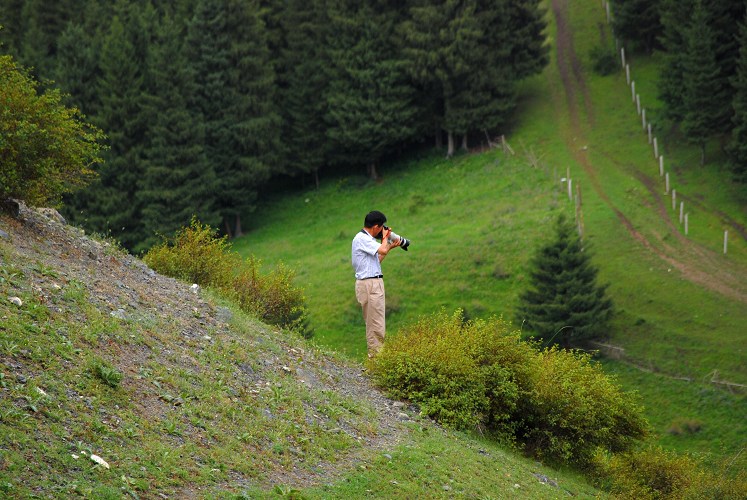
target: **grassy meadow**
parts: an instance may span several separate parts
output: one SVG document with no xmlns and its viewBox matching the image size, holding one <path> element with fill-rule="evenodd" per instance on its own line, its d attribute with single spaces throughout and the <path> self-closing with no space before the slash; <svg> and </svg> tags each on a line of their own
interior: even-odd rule
<svg viewBox="0 0 747 500">
<path fill-rule="evenodd" d="M 599 3 L 572 3 L 568 15 L 570 32 L 551 22 L 551 63 L 544 73 L 522 85 L 517 125 L 505 135 L 515 154 L 498 150 L 463 152 L 449 160 L 439 151 L 424 152 L 380 166 L 381 179 L 374 183 L 361 176 L 325 177 L 319 190 L 308 189 L 269 198 L 248 223 L 248 235 L 234 242 L 234 249 L 270 264 L 282 261 L 297 270 L 297 282 L 305 288 L 317 342 L 361 361 L 365 355 L 364 326 L 353 292 L 354 279 L 350 262 L 350 243 L 369 209 L 383 210 L 394 230 L 413 241 L 408 253 L 395 249 L 383 263 L 387 293 L 387 334 L 392 335 L 418 318 L 441 309 L 464 308 L 468 317 L 503 316 L 512 320 L 518 295 L 527 285 L 528 259 L 551 232 L 558 213 L 575 211 L 562 179 L 568 171 L 581 192 L 584 233 L 617 310 L 607 342 L 624 349 L 626 362 L 604 362 L 626 388 L 640 391 L 661 442 L 668 447 L 720 456 L 733 456 L 745 447 L 747 404 L 744 398 L 707 383 L 712 377 L 747 385 L 747 306 L 747 242 L 734 228 L 747 226 L 744 197 L 726 180 L 729 174 L 717 144 L 708 145 L 709 164 L 699 167 L 699 149 L 686 145 L 657 119 L 656 82 L 659 57 L 636 54 L 628 57 L 637 91 L 653 125 L 672 185 L 690 217 L 687 237 L 669 198 L 622 71 L 602 77 L 590 72 L 590 50 L 600 43 L 613 44 Z M 703 422 L 698 431 L 678 433 L 675 424 L 698 418 Z M 556 49 L 560 42 L 570 46 L 575 60 L 558 61 Z M 723 255 L 723 230 L 730 230 L 729 254 Z M 563 66 L 577 70 L 563 86 Z"/>
</svg>

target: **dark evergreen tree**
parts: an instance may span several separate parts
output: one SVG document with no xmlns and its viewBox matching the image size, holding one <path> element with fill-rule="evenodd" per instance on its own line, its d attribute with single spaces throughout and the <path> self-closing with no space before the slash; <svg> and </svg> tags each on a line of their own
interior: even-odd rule
<svg viewBox="0 0 747 500">
<path fill-rule="evenodd" d="M 408 60 L 408 68 L 413 78 L 420 88 L 431 91 L 437 100 L 429 108 L 440 111 L 436 123 L 447 132 L 449 141 L 448 156 L 454 153 L 454 134 L 463 131 L 466 127 L 461 118 L 459 105 L 452 102 L 460 92 L 460 86 L 467 86 L 465 79 L 475 71 L 483 69 L 486 65 L 478 69 L 469 65 L 464 56 L 480 57 L 476 52 L 481 31 L 473 15 L 476 9 L 474 1 L 457 2 L 446 0 L 435 2 L 420 0 L 414 0 L 409 9 L 409 16 L 403 27 L 403 32 L 406 38 L 406 46 L 404 51 Z"/>
<path fill-rule="evenodd" d="M 9 54 L 14 56 L 18 60 L 20 53 L 20 49 L 24 31 L 25 29 L 22 11 L 25 0 L 0 0 L 0 53 Z"/>
<path fill-rule="evenodd" d="M 662 27 L 660 10 L 661 6 L 661 0 L 611 0 L 613 16 L 612 22 L 615 35 L 627 42 L 634 48 L 641 48 L 650 53 L 660 46 L 658 39 L 661 35 Z"/>
<path fill-rule="evenodd" d="M 688 141 L 699 145 L 701 149 L 701 164 L 705 164 L 705 154 L 706 144 L 709 138 L 726 129 L 731 115 L 729 82 L 715 58 L 716 39 L 710 26 L 708 12 L 701 0 L 696 0 L 687 35 L 683 68 L 685 72 L 684 89 L 684 114 L 682 124 L 682 130 Z"/>
<path fill-rule="evenodd" d="M 567 347 L 581 345 L 584 341 L 605 336 L 613 309 L 612 301 L 606 296 L 606 286 L 597 285 L 597 269 L 592 263 L 588 249 L 584 247 L 571 221 L 562 214 L 557 220 L 554 239 L 538 250 L 530 265 L 530 288 L 521 294 L 516 322 L 523 324 L 523 328 L 538 338 Z"/>
<path fill-rule="evenodd" d="M 143 104 L 147 109 L 146 116 L 150 116 L 149 139 L 145 153 L 145 168 L 138 185 L 137 199 L 142 208 L 142 224 L 147 238 L 134 247 L 136 251 L 145 250 L 158 240 L 158 235 L 169 235 L 188 225 L 193 215 L 204 223 L 216 227 L 221 221 L 213 206 L 217 189 L 217 177 L 205 155 L 204 146 L 204 127 L 200 116 L 187 107 L 188 97 L 195 92 L 195 79 L 188 64 L 180 42 L 183 38 L 182 28 L 167 16 L 161 23 L 160 36 L 149 52 L 148 67 L 153 82 L 149 94 L 143 97 Z"/>
<path fill-rule="evenodd" d="M 440 99 L 430 107 L 442 112 L 439 123 L 447 132 L 449 140 L 449 154 L 453 154 L 455 134 L 467 135 L 471 131 L 481 131 L 504 126 L 508 121 L 515 99 L 515 85 L 518 80 L 541 70 L 548 61 L 547 50 L 542 32 L 545 26 L 538 0 L 505 0 L 494 2 L 476 0 L 431 2 L 414 0 L 409 9 L 409 16 L 403 25 L 409 71 L 420 88 L 429 90 Z"/>
<path fill-rule="evenodd" d="M 101 48 L 100 67 L 101 75 L 97 83 L 97 92 L 100 97 L 100 106 L 94 121 L 108 134 L 110 148 L 105 155 L 105 162 L 99 172 L 99 178 L 87 192 L 73 200 L 74 205 L 70 211 L 76 220 L 82 220 L 89 228 L 110 234 L 131 250 L 147 238 L 142 223 L 141 207 L 137 195 L 138 185 L 145 171 L 144 150 L 147 140 L 148 123 L 142 108 L 142 97 L 145 90 L 146 51 L 138 50 L 136 45 L 144 33 L 152 31 L 153 27 L 145 25 L 145 20 L 153 19 L 151 11 L 125 2 L 118 2 L 117 11 L 105 36 Z"/>
<path fill-rule="evenodd" d="M 48 78 L 52 76 L 55 65 L 54 59 L 56 55 L 57 38 L 70 21 L 76 21 L 83 11 L 84 0 L 58 0 L 54 2 L 50 2 L 43 0 L 26 0 L 22 8 L 23 32 L 20 40 L 21 44 L 19 50 L 21 61 L 27 66 L 32 67 L 37 75 L 42 78 Z"/>
<path fill-rule="evenodd" d="M 549 46 L 546 42 L 545 30 L 547 25 L 545 18 L 546 11 L 541 7 L 542 3 L 540 0 L 508 0 L 507 5 L 509 21 L 505 27 L 507 34 L 496 33 L 490 34 L 490 31 L 496 31 L 488 25 L 489 34 L 488 38 L 490 46 L 491 40 L 500 40 L 510 45 L 510 65 L 515 78 L 519 80 L 540 73 L 549 62 Z M 504 64 L 503 59 L 498 59 L 495 63 Z M 489 6 L 494 2 L 488 2 Z"/>
<path fill-rule="evenodd" d="M 736 75 L 733 81 L 734 93 L 732 104 L 734 113 L 733 118 L 733 127 L 731 135 L 731 141 L 728 147 L 728 152 L 736 179 L 747 185 L 747 16 L 744 23 L 740 25 L 740 34 L 739 41 L 740 47 Z"/>
<path fill-rule="evenodd" d="M 278 147 L 280 120 L 275 106 L 274 73 L 270 63 L 264 27 L 259 16 L 257 1 L 223 0 L 199 0 L 187 37 L 189 58 L 193 65 L 198 86 L 192 107 L 202 113 L 205 126 L 205 151 L 219 179 L 217 203 L 227 233 L 236 237 L 242 233 L 241 215 L 251 212 L 255 207 L 258 189 L 268 179 L 277 160 L 273 155 Z"/>
<path fill-rule="evenodd" d="M 694 0 L 662 0 L 661 16 L 663 29 L 662 44 L 665 50 L 660 80 L 658 86 L 660 100 L 665 104 L 662 111 L 665 118 L 675 123 L 681 122 L 685 113 L 685 104 L 683 83 L 685 79 L 685 50 L 687 37 L 684 29 L 689 25 L 694 4 Z"/>
<path fill-rule="evenodd" d="M 319 184 L 319 171 L 326 162 L 328 154 L 324 117 L 326 112 L 326 102 L 324 97 L 328 82 L 328 72 L 320 69 L 330 67 L 325 58 L 324 42 L 325 30 L 325 12 L 321 1 L 289 0 L 282 17 L 282 30 L 285 35 L 285 44 L 279 55 L 280 63 L 277 68 L 279 87 L 280 108 L 283 115 L 283 158 L 284 174 L 313 174 L 317 188 Z"/>
<path fill-rule="evenodd" d="M 97 31 L 95 27 L 86 24 L 70 23 L 60 35 L 57 41 L 57 52 L 53 76 L 56 84 L 69 95 L 69 102 L 91 117 L 96 115 L 99 105 L 99 96 L 96 90 L 96 82 L 100 76 L 99 63 L 99 56 L 100 40 L 97 36 Z M 95 4 L 98 3 L 94 0 L 89 3 L 89 12 L 95 11 Z"/>
<path fill-rule="evenodd" d="M 407 141 L 414 132 L 413 88 L 406 75 L 405 66 L 396 38 L 396 27 L 399 17 L 395 8 L 375 8 L 375 1 L 359 2 L 340 0 L 329 3 L 330 35 L 327 39 L 330 78 L 327 95 L 327 136 L 332 144 L 332 155 L 340 162 L 366 165 L 369 177 L 376 179 L 378 161 L 397 144 Z"/>
</svg>

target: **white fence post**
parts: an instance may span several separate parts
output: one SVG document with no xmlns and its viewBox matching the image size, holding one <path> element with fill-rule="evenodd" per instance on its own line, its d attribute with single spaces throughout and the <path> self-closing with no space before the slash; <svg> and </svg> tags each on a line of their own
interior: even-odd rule
<svg viewBox="0 0 747 500">
<path fill-rule="evenodd" d="M 635 103 L 635 95 L 636 97 L 635 88 L 635 81 L 632 81 L 631 84 L 631 94 L 632 102 Z"/>
<path fill-rule="evenodd" d="M 647 125 L 648 133 L 648 143 L 651 144 L 652 142 L 652 127 L 650 121 Z"/>
<path fill-rule="evenodd" d="M 688 235 L 688 224 L 689 214 L 687 213 L 686 212 L 684 220 L 685 228 L 685 235 Z"/>
<path fill-rule="evenodd" d="M 653 139 L 654 155 L 654 157 L 657 158 L 659 157 L 658 150 L 658 146 L 657 139 L 655 136 Z"/>
<path fill-rule="evenodd" d="M 674 188 L 672 191 L 672 209 L 675 210 L 676 208 L 676 191 Z"/>
<path fill-rule="evenodd" d="M 635 101 L 636 102 L 637 114 L 639 115 L 641 114 L 641 110 L 640 95 L 638 94 L 636 94 Z"/>
<path fill-rule="evenodd" d="M 642 127 L 645 133 L 646 129 L 646 111 L 644 107 L 641 112 L 642 118 Z"/>
<path fill-rule="evenodd" d="M 663 155 L 659 156 L 659 166 L 660 176 L 662 176 L 664 172 L 663 157 Z"/>
<path fill-rule="evenodd" d="M 625 67 L 626 65 L 625 54 L 625 50 L 623 46 L 620 50 L 621 56 L 622 66 Z"/>
<path fill-rule="evenodd" d="M 667 171 L 665 178 L 665 193 L 667 194 L 669 193 L 670 185 L 669 174 Z"/>
<path fill-rule="evenodd" d="M 726 254 L 727 254 L 728 244 L 728 231 L 727 229 L 724 233 L 724 246 L 723 253 Z"/>
<path fill-rule="evenodd" d="M 631 84 L 630 73 L 630 69 L 629 64 L 624 64 L 626 73 L 626 81 L 627 85 L 629 85 Z"/>
<path fill-rule="evenodd" d="M 682 224 L 684 220 L 684 202 L 681 202 L 680 205 L 679 220 L 680 224 Z"/>
</svg>

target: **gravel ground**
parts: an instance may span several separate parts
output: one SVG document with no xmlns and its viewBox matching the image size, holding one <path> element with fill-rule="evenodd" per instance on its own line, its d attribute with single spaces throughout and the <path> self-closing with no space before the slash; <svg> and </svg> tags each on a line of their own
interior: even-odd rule
<svg viewBox="0 0 747 500">
<path fill-rule="evenodd" d="M 36 268 L 32 280 L 33 294 L 43 300 L 61 288 L 73 283 L 82 285 L 91 304 L 104 313 L 125 320 L 168 320 L 180 329 L 183 341 L 167 346 L 166 351 L 175 351 L 168 362 L 180 361 L 190 370 L 199 370 L 194 360 L 195 339 L 237 335 L 232 331 L 230 310 L 216 305 L 188 284 L 156 273 L 141 261 L 108 242 L 86 236 L 82 230 L 68 225 L 56 211 L 48 209 L 32 209 L 20 204 L 17 216 L 0 213 L 0 246 L 14 255 L 13 264 Z M 269 473 L 264 483 L 258 485 L 255 479 L 233 477 L 234 485 L 243 483 L 267 487 L 274 484 L 284 484 L 299 488 L 331 482 L 341 474 L 356 468 L 364 461 L 392 449 L 406 438 L 415 419 L 419 426 L 433 426 L 430 421 L 419 418 L 417 407 L 389 399 L 373 386 L 360 365 L 326 353 L 299 338 L 288 335 L 264 325 L 245 337 L 254 346 L 267 345 L 261 372 L 236 366 L 236 371 L 247 387 L 272 372 L 282 371 L 310 389 L 335 392 L 372 410 L 374 433 L 356 433 L 354 424 L 348 429 L 340 425 L 362 445 L 340 454 L 335 461 L 310 467 L 279 467 Z M 133 372 L 144 358 L 153 354 L 142 347 L 122 348 L 123 363 L 120 367 L 124 373 Z M 140 404 L 157 417 L 164 402 L 152 399 Z M 185 497 L 198 496 L 200 492 L 185 490 L 179 493 Z M 38 273 L 40 263 L 47 272 Z M 34 373 L 28 373 L 20 376 L 33 377 Z"/>
</svg>

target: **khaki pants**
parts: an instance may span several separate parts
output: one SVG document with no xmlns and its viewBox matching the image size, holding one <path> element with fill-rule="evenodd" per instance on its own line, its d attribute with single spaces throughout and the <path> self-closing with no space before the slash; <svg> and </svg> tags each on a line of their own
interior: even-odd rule
<svg viewBox="0 0 747 500">
<path fill-rule="evenodd" d="M 366 335 L 368 354 L 369 358 L 373 357 L 382 349 L 385 335 L 385 291 L 383 279 L 379 278 L 356 281 L 356 297 L 362 308 L 364 318 L 366 325 Z"/>
</svg>

